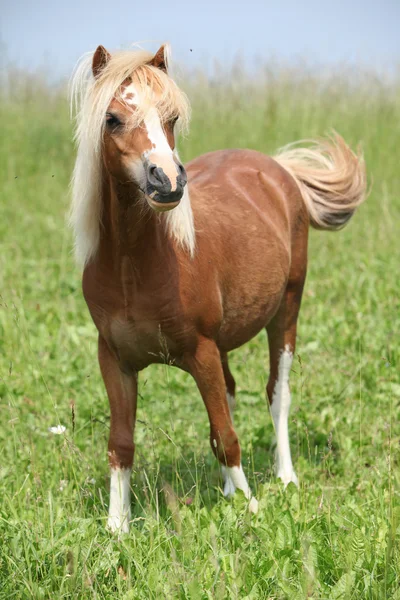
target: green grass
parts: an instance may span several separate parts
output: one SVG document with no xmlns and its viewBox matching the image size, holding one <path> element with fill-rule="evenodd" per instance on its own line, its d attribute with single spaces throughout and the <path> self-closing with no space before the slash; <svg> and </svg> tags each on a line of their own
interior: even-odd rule
<svg viewBox="0 0 400 600">
<path fill-rule="evenodd" d="M 57 598 L 323 599 L 400 599 L 400 504 L 399 249 L 400 185 L 398 151 L 400 135 L 399 83 L 384 85 L 371 76 L 330 76 L 321 81 L 308 72 L 265 71 L 266 83 L 209 84 L 194 78 L 187 87 L 194 106 L 190 136 L 180 144 L 184 159 L 221 147 L 252 147 L 268 153 L 289 142 L 336 129 L 353 145 L 362 141 L 372 188 L 368 201 L 342 233 L 311 233 L 309 271 L 299 325 L 298 349 L 291 377 L 293 400 L 290 429 L 294 463 L 301 487 L 284 490 L 273 474 L 273 428 L 265 400 L 268 352 L 264 334 L 233 354 L 230 359 L 238 387 L 237 425 L 246 473 L 260 502 L 259 514 L 250 518 L 240 495 L 230 502 L 221 497 L 219 468 L 209 448 L 207 415 L 194 384 L 186 374 L 160 365 L 141 374 L 135 471 L 132 481 L 134 522 L 129 535 L 119 539 L 105 530 L 108 499 L 107 441 L 109 421 L 108 404 L 96 360 L 96 333 L 81 295 L 80 274 L 71 257 L 71 236 L 64 223 L 69 199 L 68 183 L 75 156 L 64 94 L 52 91 L 33 79 L 21 84 L 12 96 L 1 100 L 2 145 L 0 151 L 1 202 L 0 251 L 0 598 Z M 66 435 L 53 436 L 47 428 L 60 423 L 67 427 Z"/>
</svg>

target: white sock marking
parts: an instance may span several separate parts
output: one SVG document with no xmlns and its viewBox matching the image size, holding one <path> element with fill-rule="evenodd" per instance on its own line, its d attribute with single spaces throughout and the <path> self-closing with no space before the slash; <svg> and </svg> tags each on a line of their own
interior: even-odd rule
<svg viewBox="0 0 400 600">
<path fill-rule="evenodd" d="M 110 493 L 110 499 L 108 523 L 110 530 L 114 532 L 118 530 L 124 533 L 129 532 L 129 522 L 131 517 L 130 500 L 130 483 L 131 469 L 111 468 Z"/>
<path fill-rule="evenodd" d="M 232 497 L 236 489 L 234 484 L 227 471 L 227 466 L 226 468 L 223 464 L 221 467 L 224 482 L 224 486 L 223 493 L 225 497 Z"/>
<path fill-rule="evenodd" d="M 238 467 L 236 466 L 232 467 L 222 466 L 222 471 L 225 482 L 224 489 L 224 496 L 232 496 L 237 488 L 241 490 L 249 501 L 249 511 L 256 514 L 258 510 L 258 501 L 253 496 L 242 467 L 242 464 Z"/>
<path fill-rule="evenodd" d="M 278 369 L 278 378 L 276 382 L 272 400 L 271 411 L 274 423 L 277 441 L 276 462 L 277 477 L 281 479 L 286 486 L 290 481 L 298 485 L 298 480 L 293 468 L 290 451 L 288 427 L 288 422 L 291 399 L 289 384 L 289 376 L 293 358 L 293 354 L 290 349 L 290 345 L 286 345 L 280 357 Z"/>
</svg>

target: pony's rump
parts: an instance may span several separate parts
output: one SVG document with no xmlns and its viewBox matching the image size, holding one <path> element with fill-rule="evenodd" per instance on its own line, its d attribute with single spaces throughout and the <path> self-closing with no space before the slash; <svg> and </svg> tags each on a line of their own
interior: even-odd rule
<svg viewBox="0 0 400 600">
<path fill-rule="evenodd" d="M 300 142 L 286 146 L 273 158 L 290 173 L 297 183 L 309 213 L 311 224 L 315 229 L 333 230 L 342 229 L 360 204 L 364 201 L 366 194 L 366 176 L 365 165 L 362 154 L 355 154 L 345 142 L 342 137 L 335 133 L 327 140 L 313 141 L 309 147 L 296 147 Z"/>
</svg>

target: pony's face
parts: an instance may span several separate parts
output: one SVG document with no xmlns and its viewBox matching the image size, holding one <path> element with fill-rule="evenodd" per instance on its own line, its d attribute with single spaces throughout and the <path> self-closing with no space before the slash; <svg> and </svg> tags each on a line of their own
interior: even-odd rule
<svg viewBox="0 0 400 600">
<path fill-rule="evenodd" d="M 179 115 L 169 114 L 167 119 L 163 118 L 158 109 L 158 104 L 163 93 L 162 78 L 147 88 L 143 85 L 143 81 L 137 82 L 132 78 L 127 78 L 110 103 L 104 117 L 105 121 L 103 143 L 103 161 L 109 173 L 122 183 L 135 182 L 144 195 L 151 208 L 157 211 L 165 211 L 176 207 L 182 198 L 187 180 L 185 169 L 181 163 L 175 150 L 174 128 Z M 155 55 L 153 66 L 165 71 L 160 49 L 158 59 Z M 93 61 L 93 71 L 96 77 L 99 67 L 96 63 L 96 51 Z"/>
</svg>

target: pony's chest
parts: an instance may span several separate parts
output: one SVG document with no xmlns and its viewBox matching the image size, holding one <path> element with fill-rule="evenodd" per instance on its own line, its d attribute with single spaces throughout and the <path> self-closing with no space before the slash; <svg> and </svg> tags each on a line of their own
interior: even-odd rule
<svg viewBox="0 0 400 600">
<path fill-rule="evenodd" d="M 145 356 L 151 354 L 153 358 L 161 352 L 164 339 L 164 346 L 167 343 L 166 336 L 162 329 L 161 324 L 151 319 L 142 316 L 137 318 L 130 317 L 126 318 L 120 315 L 110 318 L 109 327 L 109 334 L 111 343 L 116 350 L 121 358 L 125 357 L 125 360 L 130 360 L 141 359 Z M 167 341 L 171 346 L 171 340 Z"/>
<path fill-rule="evenodd" d="M 136 370 L 140 370 L 153 363 L 174 364 L 179 364 L 181 358 L 190 345 L 193 334 L 183 319 L 174 314 L 163 318 L 155 318 L 142 310 L 140 314 L 127 316 L 119 314 L 110 318 L 107 330 L 107 336 L 111 345 L 115 350 L 121 364 Z"/>
<path fill-rule="evenodd" d="M 92 317 L 101 335 L 115 352 L 121 364 L 132 369 L 139 370 L 152 363 L 162 363 L 179 357 L 184 351 L 191 336 L 190 320 L 185 313 L 180 298 L 173 285 L 167 285 L 162 282 L 154 287 L 142 281 L 140 286 L 125 275 L 119 278 L 107 277 L 101 269 L 91 272 L 88 268 L 84 277 L 84 294 Z"/>
</svg>

